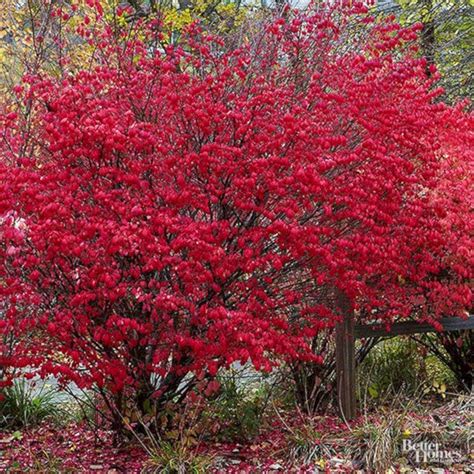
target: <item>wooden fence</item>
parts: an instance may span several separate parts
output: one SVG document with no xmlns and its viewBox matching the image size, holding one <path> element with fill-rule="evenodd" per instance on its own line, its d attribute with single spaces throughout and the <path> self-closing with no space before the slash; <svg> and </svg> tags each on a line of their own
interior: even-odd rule
<svg viewBox="0 0 474 474">
<path fill-rule="evenodd" d="M 353 311 L 349 301 L 341 295 L 338 299 L 339 310 L 344 316 L 343 321 L 336 326 L 336 363 L 337 393 L 341 414 L 345 420 L 350 420 L 355 418 L 357 410 L 356 397 L 355 339 L 375 337 L 389 337 L 432 332 L 436 332 L 431 324 L 418 323 L 414 321 L 406 321 L 392 324 L 390 331 L 385 330 L 380 324 L 356 325 Z M 470 315 L 466 320 L 455 316 L 439 319 L 443 331 L 449 331 L 470 330 L 474 329 L 474 316 Z"/>
</svg>

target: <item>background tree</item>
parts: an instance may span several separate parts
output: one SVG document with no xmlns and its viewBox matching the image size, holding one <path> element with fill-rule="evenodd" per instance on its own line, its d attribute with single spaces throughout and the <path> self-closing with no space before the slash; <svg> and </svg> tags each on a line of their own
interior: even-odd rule
<svg viewBox="0 0 474 474">
<path fill-rule="evenodd" d="M 421 35 L 421 53 L 427 58 L 430 63 L 436 64 L 442 75 L 440 84 L 447 89 L 445 97 L 453 101 L 465 97 L 473 98 L 472 78 L 473 74 L 472 47 L 474 30 L 472 19 L 474 12 L 474 4 L 469 0 L 387 0 L 378 2 L 378 11 L 382 14 L 394 13 L 403 26 L 419 22 L 424 23 L 424 29 Z"/>
</svg>

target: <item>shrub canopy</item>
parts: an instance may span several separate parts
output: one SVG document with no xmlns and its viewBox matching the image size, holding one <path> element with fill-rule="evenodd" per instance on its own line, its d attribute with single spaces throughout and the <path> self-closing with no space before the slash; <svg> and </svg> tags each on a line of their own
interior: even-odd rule
<svg viewBox="0 0 474 474">
<path fill-rule="evenodd" d="M 196 24 L 188 29 L 179 46 L 150 47 L 161 35 L 158 21 L 151 21 L 147 40 L 129 39 L 124 45 L 106 44 L 107 30 L 97 41 L 107 50 L 109 61 L 94 69 L 80 71 L 64 79 L 28 75 L 15 90 L 20 108 L 5 108 L 0 117 L 2 139 L 0 151 L 0 293 L 5 311 L 0 330 L 17 336 L 18 344 L 1 359 L 5 365 L 35 367 L 42 375 L 51 374 L 84 387 L 95 386 L 119 394 L 131 386 L 160 397 L 185 391 L 185 376 L 213 377 L 220 367 L 250 360 L 257 369 L 270 370 L 279 360 L 320 360 L 311 350 L 311 340 L 322 328 L 331 327 L 339 317 L 331 296 L 336 289 L 348 295 L 361 318 L 389 321 L 410 316 L 433 321 L 441 314 L 458 314 L 471 304 L 471 293 L 466 281 L 469 276 L 469 220 L 464 187 L 472 160 L 472 116 L 437 101 L 436 73 L 427 79 L 424 60 L 415 58 L 412 49 L 418 26 L 406 30 L 391 21 L 374 22 L 359 10 L 318 10 L 302 13 L 286 11 L 284 17 L 268 23 L 234 49 L 226 50 L 224 38 L 204 36 Z"/>
</svg>

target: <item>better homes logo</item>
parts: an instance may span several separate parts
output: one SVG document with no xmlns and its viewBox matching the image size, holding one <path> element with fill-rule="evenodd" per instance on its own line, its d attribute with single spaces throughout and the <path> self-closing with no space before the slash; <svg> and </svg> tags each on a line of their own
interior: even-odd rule
<svg viewBox="0 0 474 474">
<path fill-rule="evenodd" d="M 449 464 L 454 461 L 453 453 L 442 448 L 439 443 L 432 441 L 423 441 L 415 442 L 410 439 L 403 439 L 402 452 L 412 455 L 416 464 L 425 463 L 432 463 Z"/>
</svg>

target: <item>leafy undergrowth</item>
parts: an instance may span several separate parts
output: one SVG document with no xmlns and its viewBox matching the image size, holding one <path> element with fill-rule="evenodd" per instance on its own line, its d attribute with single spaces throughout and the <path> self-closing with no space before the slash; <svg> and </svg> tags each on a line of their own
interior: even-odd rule
<svg viewBox="0 0 474 474">
<path fill-rule="evenodd" d="M 402 410 L 386 407 L 362 416 L 348 427 L 332 416 L 308 418 L 299 413 L 276 413 L 272 423 L 251 441 L 238 443 L 219 442 L 208 439 L 186 452 L 179 451 L 173 443 L 165 443 L 151 457 L 136 441 L 121 448 L 113 446 L 111 432 L 93 431 L 85 423 L 71 423 L 65 428 L 45 421 L 39 428 L 0 435 L 0 472 L 30 472 L 67 473 L 88 472 L 111 473 L 197 472 L 255 473 L 268 472 L 384 472 L 418 472 L 451 473 L 474 472 L 474 460 L 469 450 L 469 439 L 473 424 L 473 397 L 463 397 L 439 407 L 419 407 Z M 403 453 L 402 446 L 404 438 L 413 442 L 435 442 L 453 457 L 449 462 L 417 462 L 412 453 Z"/>
</svg>

